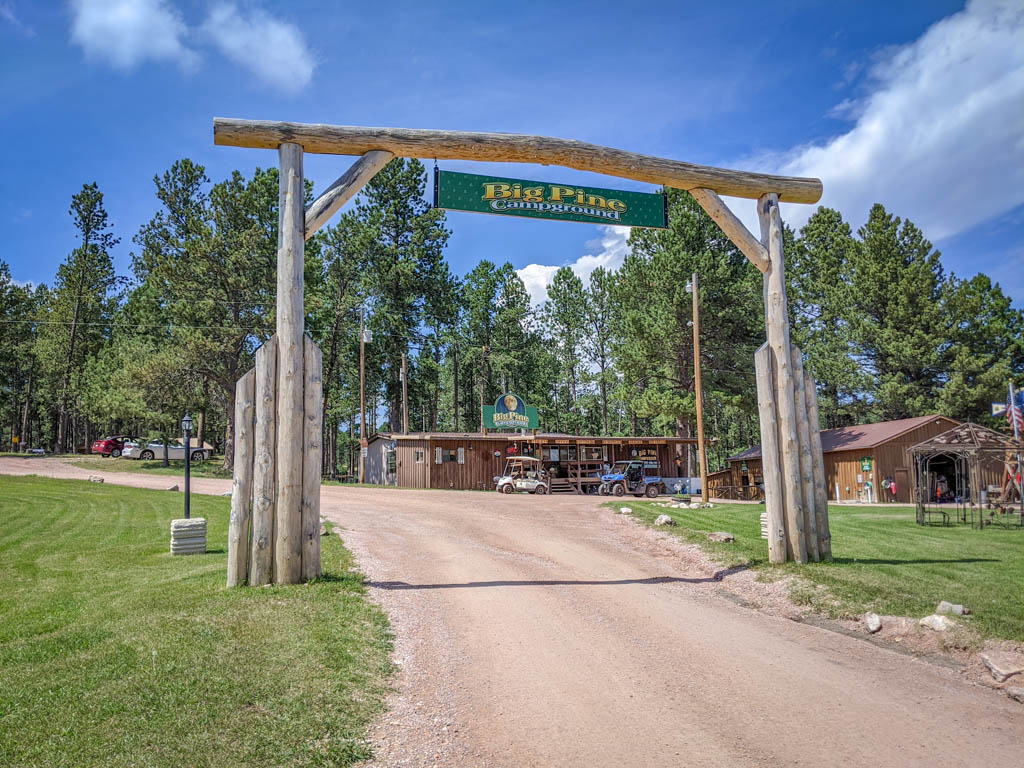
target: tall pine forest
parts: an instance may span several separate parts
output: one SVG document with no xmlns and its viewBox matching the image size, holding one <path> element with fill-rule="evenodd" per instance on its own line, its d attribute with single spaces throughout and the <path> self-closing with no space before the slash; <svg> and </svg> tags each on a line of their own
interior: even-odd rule
<svg viewBox="0 0 1024 768">
<path fill-rule="evenodd" d="M 395 159 L 372 180 L 349 210 L 307 242 L 305 271 L 307 330 L 323 350 L 325 409 L 324 473 L 348 474 L 359 439 L 359 339 L 361 322 L 372 334 L 365 360 L 368 433 L 401 431 L 402 355 L 407 357 L 410 430 L 417 431 L 479 431 L 482 405 L 511 390 L 538 408 L 542 430 L 578 434 L 693 436 L 696 432 L 690 276 L 699 273 L 704 410 L 711 468 L 759 439 L 752 355 L 764 338 L 761 277 L 687 193 L 669 189 L 670 228 L 631 231 L 628 255 L 618 270 L 596 269 L 584 280 L 566 266 L 554 273 L 545 303 L 536 307 L 512 265 L 494 263 L 484 253 L 464 275 L 454 274 L 444 256 L 451 233 L 445 214 L 425 203 L 426 171 L 420 161 Z M 85 184 L 70 200 L 68 212 L 77 234 L 49 285 L 22 285 L 0 260 L 0 446 L 62 452 L 81 451 L 103 433 L 172 438 L 185 411 L 195 415 L 200 438 L 214 445 L 231 466 L 235 384 L 274 329 L 278 186 L 276 168 L 212 181 L 200 164 L 183 159 L 153 179 L 153 217 L 136 232 L 116 232 L 97 184 Z M 940 255 L 915 224 L 878 204 L 853 223 L 834 210 L 820 207 L 798 232 L 786 230 L 788 292 L 793 335 L 818 383 L 822 428 L 937 413 L 997 425 L 989 415 L 989 402 L 1005 400 L 1007 383 L 1024 375 L 1024 315 L 987 275 L 959 276 L 944 271 Z M 131 273 L 116 275 L 110 252 L 123 238 L 131 242 Z"/>
</svg>

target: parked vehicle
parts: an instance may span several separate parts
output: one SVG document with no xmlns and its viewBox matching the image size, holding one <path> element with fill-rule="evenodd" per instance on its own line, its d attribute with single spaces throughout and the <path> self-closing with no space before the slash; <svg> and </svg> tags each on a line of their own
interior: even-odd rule
<svg viewBox="0 0 1024 768">
<path fill-rule="evenodd" d="M 638 497 L 645 496 L 652 498 L 665 491 L 665 485 L 663 479 L 660 475 L 660 467 L 656 462 L 633 460 L 616 462 L 608 473 L 603 474 L 598 491 L 600 495 L 624 496 L 628 492 Z"/>
<path fill-rule="evenodd" d="M 158 439 L 147 442 L 126 442 L 123 446 L 121 455 L 125 458 L 147 460 L 162 459 L 164 455 L 164 443 Z M 179 440 L 168 441 L 167 448 L 168 460 L 185 460 L 185 451 L 183 442 Z M 191 448 L 190 457 L 192 461 L 206 461 L 212 456 L 213 448 L 205 445 Z"/>
<path fill-rule="evenodd" d="M 528 457 L 515 457 L 507 460 L 503 475 L 494 477 L 495 486 L 498 492 L 509 494 L 517 492 L 525 492 L 542 495 L 548 493 L 550 488 L 550 481 L 547 473 L 543 468 L 539 459 Z"/>
<path fill-rule="evenodd" d="M 97 439 L 93 442 L 90 452 L 95 454 L 99 454 L 105 457 L 110 457 L 117 458 L 122 455 L 124 444 L 128 442 L 133 442 L 137 438 L 121 435 L 115 435 Z"/>
</svg>

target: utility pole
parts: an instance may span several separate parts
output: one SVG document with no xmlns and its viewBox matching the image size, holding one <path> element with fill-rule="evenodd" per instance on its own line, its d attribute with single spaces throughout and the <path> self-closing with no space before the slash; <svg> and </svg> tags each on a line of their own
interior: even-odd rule
<svg viewBox="0 0 1024 768">
<path fill-rule="evenodd" d="M 707 503 L 709 498 L 707 486 L 707 460 L 705 448 L 703 417 L 702 391 L 700 349 L 699 302 L 699 291 L 698 274 L 693 272 L 690 288 L 692 293 L 693 307 L 693 335 L 696 413 L 698 437 L 698 451 L 699 469 L 701 481 L 701 494 L 702 502 Z"/>
<path fill-rule="evenodd" d="M 401 362 L 402 393 L 403 401 L 402 413 L 403 415 L 403 434 L 409 434 L 408 390 L 407 373 L 407 355 L 403 351 Z"/>
<path fill-rule="evenodd" d="M 459 392 L 459 378 L 458 355 L 458 347 L 454 344 L 453 349 L 454 381 L 454 397 L 453 401 L 454 423 L 454 432 L 459 432 L 459 413 L 460 409 Z"/>
<path fill-rule="evenodd" d="M 481 368 L 480 399 L 480 422 L 482 434 L 487 435 L 487 429 L 484 423 L 485 392 L 486 374 L 486 361 L 487 347 L 482 345 Z"/>
<path fill-rule="evenodd" d="M 364 482 L 364 451 L 368 445 L 366 437 L 365 385 L 365 331 L 364 312 L 361 308 L 360 313 L 360 369 L 359 373 L 360 389 L 360 413 L 361 417 L 360 436 L 360 445 L 358 479 L 359 484 Z"/>
</svg>

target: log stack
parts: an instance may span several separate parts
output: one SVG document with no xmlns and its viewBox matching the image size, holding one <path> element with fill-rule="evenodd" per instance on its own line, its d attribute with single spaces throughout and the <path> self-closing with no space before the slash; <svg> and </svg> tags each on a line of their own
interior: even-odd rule
<svg viewBox="0 0 1024 768">
<path fill-rule="evenodd" d="M 321 575 L 319 498 L 321 474 L 322 409 L 321 350 L 308 336 L 303 338 L 301 372 L 299 379 L 302 409 L 297 418 L 302 438 L 299 447 L 290 449 L 293 460 L 297 457 L 300 481 L 295 500 L 289 501 L 276 492 L 282 482 L 283 446 L 278 440 L 278 378 L 280 346 L 275 335 L 256 352 L 256 366 L 236 383 L 234 477 L 228 541 L 229 546 L 227 586 L 306 582 Z"/>
<path fill-rule="evenodd" d="M 774 564 L 791 560 L 803 563 L 831 558 L 831 539 L 828 522 L 827 493 L 819 427 L 816 385 L 810 374 L 804 371 L 802 352 L 790 343 L 783 251 L 783 232 L 777 194 L 766 194 L 759 201 L 758 210 L 761 223 L 762 243 L 768 254 L 768 268 L 763 277 L 767 340 L 754 355 L 762 445 L 762 463 L 768 523 L 769 558 Z"/>
</svg>

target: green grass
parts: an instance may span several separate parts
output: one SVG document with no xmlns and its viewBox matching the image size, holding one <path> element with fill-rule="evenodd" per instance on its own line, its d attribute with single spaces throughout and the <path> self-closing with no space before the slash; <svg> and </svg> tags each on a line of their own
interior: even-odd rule
<svg viewBox="0 0 1024 768">
<path fill-rule="evenodd" d="M 169 460 L 169 466 L 164 468 L 162 459 L 144 460 L 92 456 L 78 458 L 71 462 L 74 466 L 96 471 L 129 472 L 137 472 L 184 477 L 184 460 Z M 195 477 L 232 479 L 232 472 L 222 469 L 223 458 L 214 456 L 210 461 L 190 462 L 190 474 Z"/>
<path fill-rule="evenodd" d="M 964 526 L 918 526 L 911 507 L 830 506 L 829 511 L 834 556 L 831 562 L 774 566 L 767 562 L 767 541 L 760 538 L 760 505 L 717 504 L 711 509 L 675 510 L 645 502 L 629 502 L 634 514 L 650 526 L 659 514 L 669 514 L 679 525 L 660 529 L 699 544 L 725 566 L 749 564 L 769 579 L 793 573 L 802 577 L 791 592 L 794 600 L 834 617 L 857 615 L 869 610 L 884 614 L 920 617 L 932 613 L 940 599 L 969 606 L 974 614 L 963 619 L 982 636 L 1024 642 L 1024 599 L 1020 596 L 1024 578 L 1024 530 L 993 527 L 980 531 Z M 725 530 L 737 536 L 735 544 L 709 543 L 706 533 Z"/>
<path fill-rule="evenodd" d="M 351 569 L 352 559 L 336 535 L 323 538 L 324 578 L 310 585 L 225 589 L 228 499 L 195 495 L 192 514 L 208 520 L 208 554 L 172 558 L 168 553 L 170 520 L 181 515 L 180 495 L 74 481 L 0 476 L 0 725 L 0 766 L 345 766 L 368 755 L 365 727 L 382 709 L 390 672 L 390 638 L 385 615 L 366 599 L 361 575 Z"/>
</svg>

